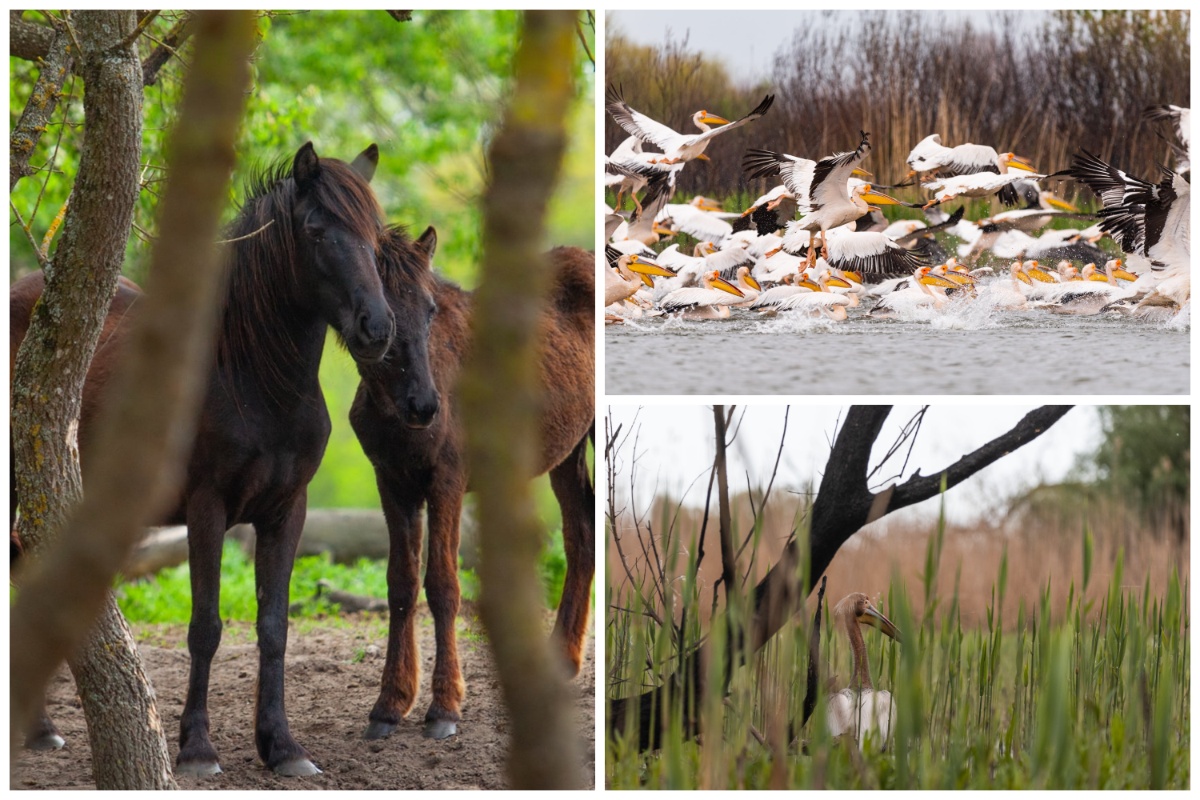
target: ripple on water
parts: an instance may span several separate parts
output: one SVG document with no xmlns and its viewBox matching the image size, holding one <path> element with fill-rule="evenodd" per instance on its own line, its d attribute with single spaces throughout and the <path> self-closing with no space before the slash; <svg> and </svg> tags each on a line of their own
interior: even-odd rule
<svg viewBox="0 0 1200 800">
<path fill-rule="evenodd" d="M 646 318 L 606 328 L 606 392 L 613 394 L 1186 394 L 1189 389 L 1190 349 L 1190 307 L 1161 324 L 1112 315 L 1093 317 L 1056 316 L 1037 311 L 1012 312 L 965 304 L 925 319 L 904 321 L 869 318 L 856 308 L 847 322 L 784 314 L 766 319 L 740 311 L 728 322 Z"/>
</svg>

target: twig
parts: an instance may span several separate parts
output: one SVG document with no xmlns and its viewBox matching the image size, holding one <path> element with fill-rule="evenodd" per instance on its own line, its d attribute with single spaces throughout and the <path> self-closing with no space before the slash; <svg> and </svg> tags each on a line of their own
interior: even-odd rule
<svg viewBox="0 0 1200 800">
<path fill-rule="evenodd" d="M 272 219 L 256 230 L 242 236 L 230 239 L 218 240 L 215 244 L 227 244 L 242 241 L 253 237 L 264 231 L 272 225 L 276 221 Z"/>
<path fill-rule="evenodd" d="M 73 191 L 67 198 L 49 226 L 43 238 L 41 246 L 39 250 L 39 262 L 44 262 L 49 260 L 48 253 L 50 244 L 62 223 L 69 206 Z"/>
<path fill-rule="evenodd" d="M 17 220 L 18 225 L 24 232 L 30 243 L 40 267 L 45 268 L 47 264 L 47 259 L 42 253 L 38 245 L 33 236 L 29 226 L 24 220 L 10 197 L 10 207 Z"/>
<path fill-rule="evenodd" d="M 150 10 L 138 23 L 134 30 L 120 43 L 116 49 L 123 49 L 133 44 L 137 39 L 146 29 L 151 22 L 161 13 L 157 10 Z"/>
<path fill-rule="evenodd" d="M 595 63 L 595 58 L 587 44 L 586 38 L 582 29 L 583 24 L 582 20 L 577 20 L 576 25 L 576 31 L 582 47 L 590 62 L 594 65 Z M 592 16 L 590 10 L 588 13 L 589 18 Z"/>
</svg>

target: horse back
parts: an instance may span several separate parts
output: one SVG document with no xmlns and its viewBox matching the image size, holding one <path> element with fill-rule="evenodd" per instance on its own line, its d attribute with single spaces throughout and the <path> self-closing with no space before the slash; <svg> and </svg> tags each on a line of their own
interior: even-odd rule
<svg viewBox="0 0 1200 800">
<path fill-rule="evenodd" d="M 102 406 L 104 394 L 133 320 L 132 311 L 142 296 L 142 291 L 135 283 L 121 275 L 105 318 L 98 343 L 87 373 L 83 389 L 79 432 L 81 456 L 85 458 L 87 433 Z M 45 288 L 45 277 L 41 270 L 22 277 L 10 287 L 10 386 L 19 348 L 30 326 L 34 309 Z"/>
</svg>

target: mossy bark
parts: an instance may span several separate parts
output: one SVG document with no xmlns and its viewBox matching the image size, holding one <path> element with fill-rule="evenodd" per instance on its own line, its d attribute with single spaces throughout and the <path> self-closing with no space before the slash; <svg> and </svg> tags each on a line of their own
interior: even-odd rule
<svg viewBox="0 0 1200 800">
<path fill-rule="evenodd" d="M 138 186 L 141 125 L 142 70 L 129 39 L 136 22 L 133 12 L 80 12 L 75 15 L 83 56 L 86 136 L 70 214 L 30 328 L 18 355 L 13 394 L 13 434 L 24 543 L 42 557 L 22 589 L 13 611 L 12 646 L 13 725 L 26 718 L 56 665 L 67 656 L 85 707 L 97 788 L 174 788 L 163 729 L 130 633 L 107 588 L 146 524 L 170 501 L 181 477 L 210 360 L 216 301 L 222 279 L 215 240 L 234 159 L 233 143 L 249 83 L 248 61 L 256 36 L 251 12 L 205 12 L 177 126 L 170 143 L 171 178 L 160 208 L 160 236 L 152 256 L 148 296 L 140 305 L 125 357 L 115 373 L 96 435 L 97 460 L 89 466 L 89 495 L 82 503 L 76 441 L 82 384 L 120 268 Z"/>
<path fill-rule="evenodd" d="M 559 655 L 552 650 L 543 628 L 544 607 L 536 568 L 543 532 L 535 512 L 530 489 L 538 446 L 538 321 L 549 283 L 549 270 L 543 255 L 545 213 L 559 173 L 566 142 L 564 122 L 575 76 L 575 11 L 530 11 L 525 13 L 521 44 L 516 57 L 516 86 L 490 155 L 492 179 L 484 199 L 484 274 L 476 296 L 472 356 L 463 379 L 462 400 L 467 422 L 472 482 L 478 493 L 481 551 L 481 613 L 493 648 L 512 727 L 509 773 L 512 788 L 570 789 L 582 787 L 582 756 L 570 711 L 569 693 Z"/>
</svg>

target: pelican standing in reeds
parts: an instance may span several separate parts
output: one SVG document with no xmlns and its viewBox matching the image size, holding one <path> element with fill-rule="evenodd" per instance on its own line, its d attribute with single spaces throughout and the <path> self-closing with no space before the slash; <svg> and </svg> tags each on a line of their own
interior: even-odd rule
<svg viewBox="0 0 1200 800">
<path fill-rule="evenodd" d="M 860 749 L 868 732 L 881 747 L 886 745 L 894 730 L 896 706 L 889 691 L 874 691 L 871 681 L 867 653 L 860 625 L 870 625 L 897 641 L 901 640 L 896 626 L 873 606 L 866 594 L 857 592 L 848 595 L 840 601 L 833 611 L 834 623 L 844 631 L 850 643 L 853 661 L 853 672 L 850 686 L 829 696 L 827 700 L 826 718 L 830 733 L 835 737 L 848 733 L 854 736 Z"/>
</svg>

